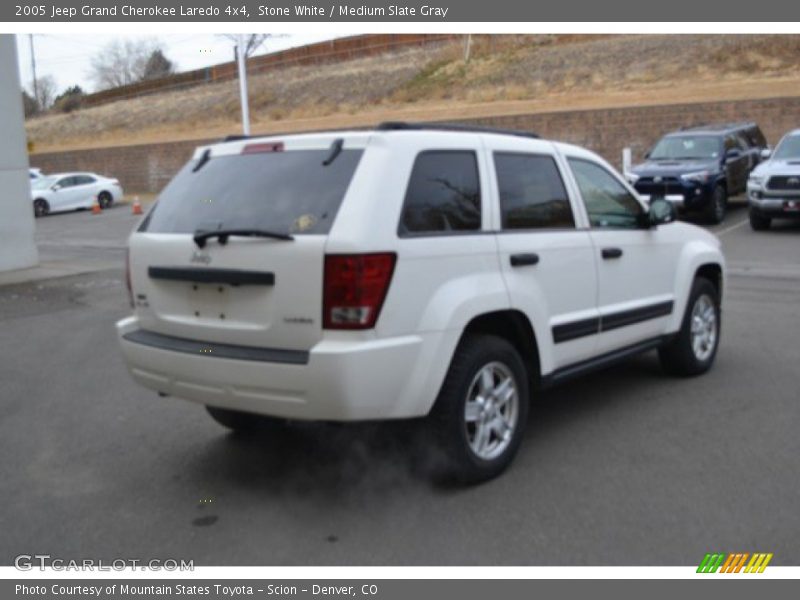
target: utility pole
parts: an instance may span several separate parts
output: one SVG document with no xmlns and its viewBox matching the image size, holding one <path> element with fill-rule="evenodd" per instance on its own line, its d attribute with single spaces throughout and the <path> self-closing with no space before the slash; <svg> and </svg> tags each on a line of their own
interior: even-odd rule
<svg viewBox="0 0 800 600">
<path fill-rule="evenodd" d="M 36 72 L 36 66 L 34 44 L 33 34 L 29 34 L 29 38 L 31 61 L 33 81 L 34 100 L 36 101 L 37 105 L 39 105 L 38 82 Z"/>
<path fill-rule="evenodd" d="M 246 49 L 245 36 L 241 33 L 238 37 L 238 43 L 236 49 L 236 56 L 238 68 L 239 87 L 242 118 L 243 135 L 250 136 L 249 106 L 246 67 Z"/>
</svg>

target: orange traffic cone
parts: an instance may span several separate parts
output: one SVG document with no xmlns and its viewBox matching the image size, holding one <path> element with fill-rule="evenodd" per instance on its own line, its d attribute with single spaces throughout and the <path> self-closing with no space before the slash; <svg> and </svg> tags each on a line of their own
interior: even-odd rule
<svg viewBox="0 0 800 600">
<path fill-rule="evenodd" d="M 94 201 L 92 207 L 92 214 L 100 214 L 102 211 L 98 198 L 95 195 Z"/>
<path fill-rule="evenodd" d="M 142 206 L 138 196 L 134 196 L 134 201 L 132 207 L 132 214 L 136 215 L 140 215 L 143 214 Z"/>
</svg>

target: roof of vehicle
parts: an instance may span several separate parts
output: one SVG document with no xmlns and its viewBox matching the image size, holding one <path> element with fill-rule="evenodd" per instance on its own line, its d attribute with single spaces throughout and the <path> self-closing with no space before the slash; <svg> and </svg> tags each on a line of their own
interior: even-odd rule
<svg viewBox="0 0 800 600">
<path fill-rule="evenodd" d="M 706 134 L 721 135 L 755 127 L 758 126 L 753 122 L 736 122 L 732 123 L 727 123 L 707 124 L 697 125 L 680 129 L 669 133 L 668 136 L 677 135 L 688 133 Z"/>
<path fill-rule="evenodd" d="M 54 173 L 50 173 L 45 176 L 50 177 L 66 177 L 84 175 L 95 177 L 104 177 L 93 172 L 87 172 L 83 171 L 81 172 L 72 172 Z"/>
<path fill-rule="evenodd" d="M 527 131 L 503 129 L 454 123 L 383 122 L 376 126 L 368 129 L 329 130 L 276 134 L 271 134 L 260 136 L 230 135 L 216 143 L 209 144 L 196 148 L 193 158 L 198 159 L 209 149 L 214 149 L 212 155 L 240 154 L 248 145 L 269 144 L 287 141 L 293 149 L 312 148 L 320 148 L 322 144 L 329 144 L 339 138 L 347 138 L 349 148 L 365 147 L 370 137 L 376 134 L 389 135 L 398 134 L 424 134 L 428 136 L 460 134 L 488 134 L 509 136 L 519 138 L 540 139 L 536 133 Z"/>
<path fill-rule="evenodd" d="M 522 131 L 463 124 L 459 123 L 391 122 L 380 123 L 375 129 L 378 131 L 437 131 L 463 133 L 488 133 L 532 138 L 539 139 L 539 135 L 533 132 Z"/>
<path fill-rule="evenodd" d="M 347 139 L 347 148 L 365 148 L 371 137 L 377 134 L 386 136 L 399 135 L 417 136 L 429 145 L 437 143 L 437 137 L 455 134 L 474 135 L 491 135 L 506 136 L 521 142 L 527 140 L 550 145 L 566 156 L 591 160 L 600 163 L 611 169 L 615 168 L 592 150 L 573 144 L 542 139 L 536 134 L 531 132 L 447 123 L 400 123 L 390 122 L 381 124 L 371 129 L 349 130 L 332 130 L 264 135 L 258 136 L 231 135 L 218 142 L 196 147 L 193 160 L 200 160 L 208 151 L 210 157 L 236 155 L 248 152 L 247 145 L 262 146 L 264 150 L 256 149 L 252 151 L 270 151 L 269 145 L 275 146 L 271 151 L 288 149 L 292 150 L 311 149 L 326 149 L 338 139 Z"/>
</svg>

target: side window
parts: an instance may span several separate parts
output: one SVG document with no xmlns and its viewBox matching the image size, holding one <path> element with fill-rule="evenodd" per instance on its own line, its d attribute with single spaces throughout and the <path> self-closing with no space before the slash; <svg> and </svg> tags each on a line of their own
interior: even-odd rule
<svg viewBox="0 0 800 600">
<path fill-rule="evenodd" d="M 76 178 L 78 181 L 78 185 L 85 185 L 95 183 L 95 178 L 87 175 L 81 175 L 83 176 L 79 176 Z"/>
<path fill-rule="evenodd" d="M 746 151 L 750 149 L 751 145 L 750 141 L 746 137 L 743 133 L 736 133 L 736 139 L 737 145 L 742 151 Z"/>
<path fill-rule="evenodd" d="M 746 130 L 746 135 L 752 146 L 757 147 L 765 147 L 767 143 L 766 139 L 761 131 L 756 125 Z"/>
<path fill-rule="evenodd" d="M 740 149 L 734 137 L 729 135 L 725 137 L 724 142 L 724 148 L 726 152 L 733 149 Z"/>
<path fill-rule="evenodd" d="M 494 161 L 497 177 L 503 229 L 526 229 L 575 228 L 574 220 L 567 193 L 553 157 L 548 156 L 516 153 L 505 153 L 499 152 L 494 154 Z"/>
<path fill-rule="evenodd" d="M 75 177 L 66 177 L 59 180 L 58 184 L 62 189 L 72 187 L 75 185 Z"/>
<path fill-rule="evenodd" d="M 399 230 L 399 234 L 478 230 L 481 226 L 481 198 L 476 154 L 472 151 L 422 151 L 415 159 L 405 197 Z"/>
<path fill-rule="evenodd" d="M 606 169 L 600 165 L 583 159 L 570 158 L 568 161 L 573 172 L 586 208 L 591 226 L 595 228 L 625 228 L 634 229 L 639 227 L 640 219 L 644 211 L 641 205 L 623 185 Z"/>
</svg>

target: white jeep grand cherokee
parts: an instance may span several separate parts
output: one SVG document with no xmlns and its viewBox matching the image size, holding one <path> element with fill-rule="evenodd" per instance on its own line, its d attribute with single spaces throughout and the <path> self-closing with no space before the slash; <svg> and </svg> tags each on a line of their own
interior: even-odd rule
<svg viewBox="0 0 800 600">
<path fill-rule="evenodd" d="M 510 463 L 522 440 L 530 398 L 534 391 L 641 352 L 656 349 L 667 372 L 691 376 L 710 369 L 719 340 L 724 261 L 716 238 L 699 227 L 674 221 L 672 205 L 657 199 L 647 208 L 613 167 L 590 151 L 524 134 L 439 125 L 386 123 L 371 131 L 321 133 L 229 141 L 200 148 L 164 191 L 129 241 L 128 278 L 135 314 L 117 323 L 121 347 L 133 378 L 149 389 L 202 403 L 218 422 L 238 430 L 265 418 L 343 421 L 424 417 L 446 459 L 447 473 L 463 481 L 480 481 L 497 475 Z"/>
</svg>

